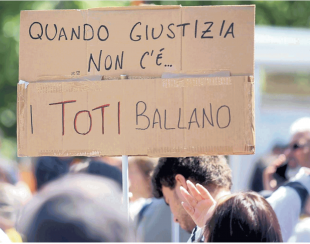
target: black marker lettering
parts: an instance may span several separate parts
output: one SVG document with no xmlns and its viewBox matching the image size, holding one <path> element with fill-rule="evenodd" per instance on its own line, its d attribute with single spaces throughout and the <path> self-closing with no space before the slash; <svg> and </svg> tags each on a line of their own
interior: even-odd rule
<svg viewBox="0 0 310 244">
<path fill-rule="evenodd" d="M 101 25 L 98 30 L 97 35 L 98 35 L 98 39 L 101 41 L 106 41 L 107 40 L 109 36 L 109 32 L 107 27 L 105 25 Z M 100 36 L 100 31 L 102 27 L 105 28 L 106 33 L 106 37 L 102 39 Z"/>
<path fill-rule="evenodd" d="M 190 129 L 192 123 L 196 123 L 199 129 L 199 124 L 197 118 L 196 108 L 195 108 L 192 113 L 190 120 L 191 121 L 187 123 L 189 123 L 189 125 L 188 129 Z M 194 113 L 195 115 L 195 121 L 192 121 L 192 120 Z"/>
<path fill-rule="evenodd" d="M 222 34 L 223 28 L 225 24 L 225 20 L 223 20 L 220 32 L 220 37 Z"/>
<path fill-rule="evenodd" d="M 160 66 L 162 63 L 158 63 L 158 60 L 161 59 L 162 59 L 162 53 L 161 53 L 157 55 L 156 60 L 156 65 Z M 160 48 L 160 52 L 161 52 L 165 49 L 163 47 L 161 50 Z"/>
<path fill-rule="evenodd" d="M 137 22 L 133 27 L 131 30 L 130 35 L 130 39 L 133 41 L 140 41 L 141 39 L 141 35 L 137 35 L 135 36 L 139 38 L 137 39 L 133 39 L 132 37 L 132 33 L 136 26 L 139 24 L 141 25 L 141 22 Z"/>
<path fill-rule="evenodd" d="M 117 69 L 117 64 L 118 64 L 120 69 L 122 69 L 123 63 L 123 57 L 124 51 L 122 51 L 121 58 L 121 62 L 119 59 L 119 55 L 116 56 L 115 69 L 116 71 Z"/>
<path fill-rule="evenodd" d="M 210 102 L 210 113 L 211 121 L 210 121 L 205 112 L 205 110 L 203 107 L 203 120 L 202 125 L 203 123 L 202 128 L 204 128 L 204 124 L 205 118 L 205 116 L 208 121 L 210 125 L 214 126 L 214 124 L 212 114 L 212 105 Z"/>
<path fill-rule="evenodd" d="M 93 58 L 93 56 L 91 52 L 90 55 L 88 68 L 88 72 L 90 72 L 90 68 L 91 62 L 92 61 L 97 71 L 100 71 L 100 66 L 101 60 L 102 50 L 100 50 L 98 62 L 98 67 L 96 64 Z"/>
<path fill-rule="evenodd" d="M 163 30 L 163 26 L 161 23 L 161 30 L 160 34 L 156 37 L 154 37 L 154 28 L 152 28 L 152 38 L 154 39 L 158 39 L 162 34 Z"/>
<path fill-rule="evenodd" d="M 222 129 L 227 127 L 229 126 L 231 121 L 230 108 L 228 106 L 224 105 L 220 107 L 217 111 L 217 123 L 218 127 Z M 219 123 L 219 112 L 221 108 L 224 108 L 225 106 L 228 110 L 228 122 L 226 126 L 220 126 Z"/>
<path fill-rule="evenodd" d="M 73 40 L 73 35 L 75 35 L 76 39 L 80 39 L 80 26 L 78 26 L 78 33 L 77 35 L 74 28 L 72 28 L 71 36 L 71 40 Z"/>
<path fill-rule="evenodd" d="M 105 68 L 106 70 L 110 70 L 112 66 L 112 57 L 109 55 L 107 55 L 105 61 Z M 110 64 L 107 68 L 107 60 L 109 56 L 110 60 Z"/>
<path fill-rule="evenodd" d="M 179 114 L 178 127 L 180 129 L 186 129 L 186 127 L 180 127 L 181 113 L 181 108 L 179 108 Z"/>
<path fill-rule="evenodd" d="M 31 123 L 31 132 L 33 135 L 33 124 L 32 111 L 32 105 L 30 105 L 30 109 Z"/>
<path fill-rule="evenodd" d="M 168 27 L 169 31 L 174 35 L 172 36 L 171 36 L 167 34 L 167 35 L 170 39 L 174 39 L 175 37 L 175 32 L 174 34 L 173 30 L 170 29 L 170 26 L 175 25 L 172 23 L 168 25 Z"/>
<path fill-rule="evenodd" d="M 142 101 L 138 101 L 140 102 L 137 102 L 136 107 L 136 125 L 138 125 L 138 118 L 139 116 L 143 116 L 143 117 L 147 118 L 148 122 L 148 123 L 147 127 L 143 128 L 135 128 L 138 130 L 145 130 L 149 128 L 150 124 L 150 118 L 149 120 L 148 116 L 144 115 L 145 110 L 146 112 L 147 107 L 146 103 Z M 142 113 L 138 114 L 138 109 L 139 103 L 143 103 L 144 105 L 144 109 Z"/>
<path fill-rule="evenodd" d="M 40 22 L 34 22 L 30 25 L 29 30 L 29 34 L 32 39 L 38 39 L 42 40 L 43 32 L 43 28 Z M 32 27 L 34 24 L 38 24 L 40 26 L 41 32 L 40 34 L 37 34 L 37 37 L 34 37 L 31 32 Z"/>
<path fill-rule="evenodd" d="M 183 23 L 185 24 L 180 24 L 176 26 L 178 27 L 182 26 L 183 31 L 181 32 L 183 33 L 182 36 L 185 36 L 185 27 L 186 25 L 190 25 L 190 23 Z"/>
<path fill-rule="evenodd" d="M 94 36 L 94 32 L 93 27 L 89 24 L 84 24 L 84 33 L 83 38 L 85 41 L 89 41 L 92 40 Z M 92 34 L 90 38 L 86 38 L 86 32 L 87 34 L 86 27 L 87 26 L 89 26 L 91 28 Z"/>
<path fill-rule="evenodd" d="M 232 23 L 229 27 L 224 37 L 225 39 L 227 35 L 230 34 L 231 34 L 234 39 L 234 28 L 233 30 L 234 26 L 234 23 Z"/>
<path fill-rule="evenodd" d="M 154 128 L 154 125 L 158 123 L 159 123 L 160 130 L 161 128 L 162 130 L 161 123 L 161 117 L 159 112 L 157 108 L 154 113 L 153 120 L 153 124 L 152 128 Z M 156 113 L 157 115 L 158 113 L 159 121 L 160 122 L 155 122 Z"/>
<path fill-rule="evenodd" d="M 63 26 L 60 31 L 58 40 L 60 40 L 61 37 L 64 36 L 67 41 L 67 37 L 64 29 Z M 63 31 L 63 34 L 62 33 Z"/>
<path fill-rule="evenodd" d="M 213 38 L 213 36 L 205 36 L 206 33 L 211 32 L 210 28 L 213 26 L 213 22 L 206 22 L 203 24 L 210 24 L 207 30 L 201 32 L 203 33 L 201 37 L 202 38 Z"/>
<path fill-rule="evenodd" d="M 142 69 L 146 69 L 145 68 L 142 64 L 142 62 L 144 58 L 144 57 L 146 54 L 149 55 L 149 52 L 145 52 L 142 56 L 140 62 L 140 66 Z"/>
<path fill-rule="evenodd" d="M 48 24 L 46 24 L 45 30 L 45 34 L 47 38 L 47 39 L 51 41 L 52 39 L 53 41 L 56 36 L 57 34 L 57 28 L 56 24 L 54 24 L 55 30 L 55 34 L 53 38 L 49 38 L 47 32 Z"/>
</svg>

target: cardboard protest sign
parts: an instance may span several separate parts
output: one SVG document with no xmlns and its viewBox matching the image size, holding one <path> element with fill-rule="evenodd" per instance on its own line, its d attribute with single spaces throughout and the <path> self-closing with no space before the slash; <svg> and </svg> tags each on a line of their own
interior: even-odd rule
<svg viewBox="0 0 310 244">
<path fill-rule="evenodd" d="M 183 156 L 210 154 L 254 154 L 254 93 L 253 89 L 254 55 L 254 6 L 181 7 L 177 6 L 149 6 L 136 8 L 114 8 L 83 10 L 21 11 L 20 48 L 20 83 L 18 87 L 18 156 L 66 156 L 83 155 L 87 156 L 118 155 Z M 227 72 L 232 76 L 226 77 L 217 77 L 218 72 Z M 172 78 L 161 78 L 166 73 L 177 75 Z M 119 80 L 122 74 L 128 75 L 129 80 Z"/>
</svg>

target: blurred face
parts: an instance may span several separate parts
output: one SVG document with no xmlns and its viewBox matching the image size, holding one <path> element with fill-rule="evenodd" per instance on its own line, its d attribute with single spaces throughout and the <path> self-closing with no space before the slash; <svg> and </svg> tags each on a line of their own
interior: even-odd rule
<svg viewBox="0 0 310 244">
<path fill-rule="evenodd" d="M 133 200 L 136 200 L 142 197 L 145 198 L 151 197 L 150 196 L 151 193 L 149 187 L 150 183 L 148 182 L 139 168 L 135 163 L 133 163 L 129 165 L 129 177 L 130 185 L 129 189 L 130 191 L 133 195 Z"/>
<path fill-rule="evenodd" d="M 285 151 L 285 156 L 287 157 L 289 164 L 289 166 L 293 168 L 299 165 L 302 167 L 310 167 L 310 132 L 299 132 L 301 133 L 296 133 L 292 138 L 289 146 Z"/>
<path fill-rule="evenodd" d="M 163 185 L 162 190 L 166 204 L 170 206 L 171 212 L 173 213 L 175 222 L 179 223 L 181 228 L 190 233 L 192 232 L 196 225 L 195 224 L 191 217 L 187 214 L 185 210 L 182 206 L 181 204 L 182 200 L 184 202 L 185 200 L 181 194 L 180 192 L 180 188 L 181 184 L 177 182 L 176 187 L 172 190 L 169 188 L 164 186 Z"/>
</svg>

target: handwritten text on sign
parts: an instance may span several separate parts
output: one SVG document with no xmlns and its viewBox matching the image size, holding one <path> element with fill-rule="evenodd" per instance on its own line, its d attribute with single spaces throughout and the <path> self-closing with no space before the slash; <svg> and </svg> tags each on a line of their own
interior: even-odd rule
<svg viewBox="0 0 310 244">
<path fill-rule="evenodd" d="M 166 109 L 163 110 L 155 109 L 155 111 L 148 111 L 146 102 L 142 101 L 137 101 L 135 110 L 136 126 L 135 130 L 160 129 L 170 130 L 179 129 L 185 129 L 190 130 L 194 125 L 198 128 L 205 128 L 205 126 L 216 126 L 221 129 L 227 128 L 230 124 L 231 120 L 231 114 L 229 106 L 223 105 L 218 108 L 213 108 L 211 102 L 208 107 L 204 108 L 199 112 L 196 107 L 192 110 L 191 114 L 183 115 L 182 108 L 178 108 L 178 118 L 172 118 L 168 121 L 169 114 Z M 102 134 L 104 134 L 105 128 L 105 114 L 110 116 L 116 113 L 107 111 L 110 104 L 105 104 L 94 108 L 90 111 L 85 109 L 77 111 L 72 124 L 76 133 L 82 135 L 86 135 L 90 133 L 92 129 L 93 121 L 92 113 L 97 110 L 101 112 L 101 121 L 94 121 L 94 123 L 101 123 L 102 129 Z M 62 123 L 62 132 L 59 131 L 64 137 L 65 133 L 65 124 L 66 120 L 65 111 L 73 103 L 77 102 L 77 100 L 69 100 L 67 101 L 62 101 L 48 104 L 51 105 L 59 105 L 61 112 L 61 116 L 58 122 Z M 76 125 L 80 116 L 87 116 L 89 120 L 88 127 L 83 131 Z M 120 134 L 120 122 L 121 115 L 120 102 L 117 103 L 117 120 L 118 134 Z M 30 105 L 31 127 L 31 133 L 34 133 L 32 105 Z M 181 125 L 181 121 L 184 121 L 184 117 L 185 115 L 189 124 Z M 173 126 L 169 127 L 168 124 Z M 221 114 L 225 116 L 220 116 Z"/>
<path fill-rule="evenodd" d="M 212 21 L 200 22 L 196 20 L 191 23 L 183 23 L 179 24 L 171 23 L 166 26 L 160 24 L 155 27 L 139 22 L 135 23 L 128 32 L 127 39 L 133 42 L 153 40 L 161 39 L 165 38 L 170 39 L 178 38 L 176 30 L 181 29 L 181 38 L 191 34 L 194 38 L 207 39 L 213 39 L 214 35 L 217 35 L 224 38 L 235 38 L 234 29 L 235 27 L 234 22 L 228 23 L 224 20 L 222 20 L 220 29 L 213 28 L 214 22 Z M 64 28 L 55 24 L 43 23 L 35 21 L 29 25 L 29 35 L 31 39 L 39 41 L 45 40 L 54 41 L 67 41 L 74 40 L 89 41 L 96 39 L 102 42 L 106 42 L 113 34 L 108 25 L 93 26 L 93 25 L 86 23 L 82 26 L 75 26 L 71 28 Z M 102 49 L 95 53 L 90 53 L 88 59 L 88 73 L 93 69 L 100 71 L 103 69 L 107 71 L 113 69 L 111 70 L 123 69 L 124 59 L 126 55 L 124 50 L 120 50 L 120 54 L 113 57 L 110 55 L 103 54 Z M 141 58 L 139 64 L 137 64 L 142 70 L 147 68 L 144 61 L 147 59 L 153 59 L 153 62 L 158 66 L 164 65 L 172 68 L 172 64 L 163 64 L 162 60 L 166 49 L 164 47 L 157 50 L 146 50 L 141 54 Z"/>
</svg>

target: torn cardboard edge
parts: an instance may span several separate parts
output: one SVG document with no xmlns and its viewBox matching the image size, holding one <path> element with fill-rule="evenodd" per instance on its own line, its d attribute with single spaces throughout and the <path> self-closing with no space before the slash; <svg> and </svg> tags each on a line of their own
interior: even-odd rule
<svg viewBox="0 0 310 244">
<path fill-rule="evenodd" d="M 161 78 L 193 78 L 214 77 L 227 77 L 231 76 L 230 72 L 228 71 L 215 71 L 217 72 L 209 71 L 198 71 L 194 72 L 189 72 L 167 73 L 163 73 Z M 105 80 L 103 81 L 112 80 L 118 80 L 122 78 L 120 77 L 109 77 L 98 75 L 95 75 L 91 76 L 84 76 L 75 78 L 61 79 L 62 77 L 55 76 L 51 77 L 46 77 L 46 79 L 38 81 L 32 82 L 28 82 L 21 80 L 20 80 L 18 84 L 25 84 L 25 88 L 27 88 L 28 84 L 32 83 L 41 82 L 60 82 L 81 81 L 94 81 Z M 161 77 L 154 77 L 134 76 L 130 76 L 126 75 L 126 79 L 128 80 L 139 79 L 145 79 L 143 80 L 152 79 L 156 79 Z"/>
</svg>

